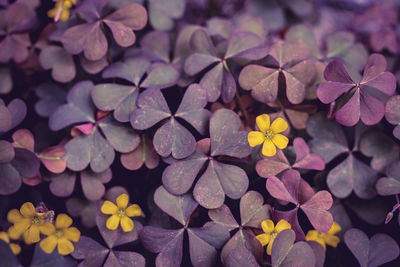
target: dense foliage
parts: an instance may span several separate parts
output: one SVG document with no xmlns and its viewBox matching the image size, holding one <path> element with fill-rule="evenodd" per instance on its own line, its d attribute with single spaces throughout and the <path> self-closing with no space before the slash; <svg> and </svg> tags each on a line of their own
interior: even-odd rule
<svg viewBox="0 0 400 267">
<path fill-rule="evenodd" d="M 400 266 L 400 96 L 396 77 L 400 78 L 400 2 L 395 0 L 120 0 L 0 0 L 0 266 L 14 267 L 21 266 L 93 267 L 102 266 L 227 266 L 232 267 L 255 266 L 291 267 L 334 266 Z"/>
</svg>

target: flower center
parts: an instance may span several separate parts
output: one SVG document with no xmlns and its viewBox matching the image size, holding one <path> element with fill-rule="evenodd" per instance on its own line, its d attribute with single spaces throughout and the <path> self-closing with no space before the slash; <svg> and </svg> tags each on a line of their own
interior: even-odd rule
<svg viewBox="0 0 400 267">
<path fill-rule="evenodd" d="M 268 130 L 264 133 L 264 137 L 269 140 L 271 140 L 273 138 L 274 134 L 272 130 Z"/>
<path fill-rule="evenodd" d="M 325 239 L 326 234 L 321 232 L 318 232 L 318 237 L 321 239 Z"/>
<path fill-rule="evenodd" d="M 33 216 L 31 222 L 32 220 L 32 224 L 40 224 L 40 220 L 39 216 L 35 215 Z"/>
<path fill-rule="evenodd" d="M 55 232 L 55 236 L 59 238 L 63 236 L 63 230 L 61 229 L 56 229 Z"/>
<path fill-rule="evenodd" d="M 125 209 L 120 209 L 117 211 L 117 215 L 119 215 L 121 217 L 125 216 L 125 212 L 126 214 Z"/>
<path fill-rule="evenodd" d="M 278 233 L 275 231 L 274 231 L 270 233 L 271 238 L 274 239 L 276 237 Z"/>
</svg>

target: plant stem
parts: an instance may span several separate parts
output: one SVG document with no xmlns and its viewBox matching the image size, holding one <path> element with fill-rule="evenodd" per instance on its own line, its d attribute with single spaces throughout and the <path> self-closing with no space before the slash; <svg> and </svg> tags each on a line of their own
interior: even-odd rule
<svg viewBox="0 0 400 267">
<path fill-rule="evenodd" d="M 236 90 L 235 97 L 238 105 L 241 111 L 242 112 L 245 119 L 245 122 L 247 126 L 251 126 L 250 125 L 249 117 L 247 111 L 242 102 L 240 98 L 240 94 L 239 96 L 238 90 Z"/>
</svg>

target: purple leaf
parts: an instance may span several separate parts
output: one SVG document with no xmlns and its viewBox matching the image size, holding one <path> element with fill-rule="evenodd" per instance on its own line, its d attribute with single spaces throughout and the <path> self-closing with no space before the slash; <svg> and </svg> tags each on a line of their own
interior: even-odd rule
<svg viewBox="0 0 400 267">
<path fill-rule="evenodd" d="M 11 250 L 9 244 L 2 240 L 0 240 L 0 257 L 2 258 L 2 262 L 6 265 L 10 267 L 17 267 L 21 266 L 17 258 Z"/>
<path fill-rule="evenodd" d="M 260 266 L 254 256 L 247 248 L 243 247 L 239 247 L 231 251 L 228 255 L 227 255 L 225 264 L 229 267 L 240 267 L 244 266 L 253 267 L 258 267 Z"/>
<path fill-rule="evenodd" d="M 322 170 L 325 168 L 325 164 L 321 157 L 318 155 L 314 154 L 310 154 L 310 151 L 308 146 L 305 141 L 300 137 L 298 137 L 293 140 L 293 144 L 296 154 L 296 160 L 293 166 L 295 168 L 307 169 L 318 170 Z"/>
<path fill-rule="evenodd" d="M 223 155 L 240 158 L 244 158 L 250 154 L 250 146 L 248 145 L 247 136 L 248 133 L 245 131 L 238 131 L 241 124 L 241 122 L 237 114 L 227 109 L 219 109 L 211 116 L 210 123 L 211 152 L 211 156 L 216 156 Z M 231 123 L 226 124 L 227 120 Z"/>
<path fill-rule="evenodd" d="M 86 168 L 90 164 L 91 169 L 95 172 L 102 172 L 106 170 L 112 163 L 114 159 L 115 155 L 114 149 L 107 140 L 103 138 L 103 137 L 97 128 L 94 128 L 90 134 L 91 135 L 81 135 L 76 137 L 71 140 L 65 145 L 66 153 L 64 158 L 67 162 L 67 167 L 74 171 L 80 171 Z"/>
<path fill-rule="evenodd" d="M 70 81 L 74 78 L 76 74 L 76 70 L 74 62 L 72 56 L 65 51 L 62 47 L 50 45 L 43 48 L 40 54 L 39 59 L 40 63 L 44 69 L 48 70 L 50 69 L 52 70 L 51 74 L 53 79 L 57 81 L 62 83 L 66 83 Z"/>
<path fill-rule="evenodd" d="M 326 211 L 331 208 L 333 202 L 331 194 L 327 191 L 323 190 L 316 193 L 312 198 L 308 200 L 303 204 L 300 207 L 305 213 L 309 219 L 314 228 L 322 232 L 328 232 L 332 225 L 333 221 L 333 217 L 330 212 Z"/>
<path fill-rule="evenodd" d="M 24 119 L 27 113 L 27 108 L 23 100 L 16 98 L 18 99 L 14 99 L 9 103 L 7 107 L 10 113 L 11 117 L 11 125 L 9 129 L 9 130 L 12 129 L 21 123 Z"/>
<path fill-rule="evenodd" d="M 140 143 L 140 139 L 139 135 L 130 128 L 114 120 L 111 116 L 107 116 L 107 117 L 98 122 L 99 127 L 107 140 L 114 149 L 119 152 L 125 153 L 133 151 Z"/>
<path fill-rule="evenodd" d="M 213 266 L 215 263 L 218 254 L 216 250 L 222 247 L 227 240 L 228 240 L 230 236 L 228 230 L 224 226 L 216 224 L 208 224 L 200 228 L 188 228 L 187 232 L 188 232 L 190 248 L 190 255 L 191 261 L 194 266 Z"/>
<path fill-rule="evenodd" d="M 109 250 L 98 243 L 89 237 L 81 236 L 79 241 L 74 245 L 75 248 L 71 256 L 79 260 L 84 260 L 80 264 L 80 266 L 94 267 L 102 265 L 105 259 L 109 252 Z"/>
<path fill-rule="evenodd" d="M 65 257 L 61 255 L 55 250 L 50 254 L 45 253 L 39 246 L 39 244 L 38 243 L 35 247 L 35 248 L 32 261 L 30 267 L 50 266 L 69 267 L 73 267 L 77 266 L 77 262 L 72 259 L 71 257 Z"/>
<path fill-rule="evenodd" d="M 179 73 L 172 65 L 160 63 L 157 63 L 152 65 L 150 69 L 148 71 L 148 75 L 145 79 L 141 84 L 140 86 L 146 88 L 161 88 L 159 89 L 170 87 L 176 84 L 178 80 L 180 75 Z"/>
<path fill-rule="evenodd" d="M 263 221 L 269 218 L 269 212 L 270 208 L 268 204 L 264 204 L 264 199 L 261 194 L 255 191 L 249 191 L 240 199 L 240 209 L 241 225 L 244 227 L 250 227 L 259 228 L 262 222 Z"/>
<path fill-rule="evenodd" d="M 226 79 L 225 75 L 226 71 L 224 65 L 223 67 L 223 63 L 220 62 L 217 64 L 209 71 L 203 76 L 200 82 L 200 85 L 204 87 L 206 89 L 207 93 L 207 97 L 208 101 L 212 102 L 216 102 L 219 97 L 220 97 L 222 88 L 224 85 L 225 89 L 229 84 L 226 83 Z M 227 101 L 227 102 L 231 102 L 230 101 L 232 98 Z M 228 96 L 227 95 L 225 100 L 226 100 Z M 189 56 L 188 61 L 190 58 Z"/>
<path fill-rule="evenodd" d="M 171 30 L 174 24 L 173 19 L 177 19 L 183 16 L 185 8 L 185 1 L 181 0 L 149 0 L 149 14 L 150 22 L 153 27 L 158 30 Z"/>
<path fill-rule="evenodd" d="M 204 88 L 197 84 L 191 84 L 187 89 L 179 107 L 175 114 L 175 117 L 179 117 L 185 120 L 193 126 L 200 134 L 204 135 L 205 133 L 208 122 L 210 116 L 210 112 L 208 110 L 204 109 L 207 104 L 207 97 Z"/>
<path fill-rule="evenodd" d="M 67 97 L 67 93 L 58 86 L 52 83 L 45 83 L 37 87 L 35 91 L 36 95 L 41 99 L 35 104 L 35 110 L 40 116 L 44 117 L 48 117 L 55 112 L 58 107 L 65 103 Z"/>
<path fill-rule="evenodd" d="M 132 266 L 145 267 L 146 263 L 145 258 L 140 254 L 135 252 L 119 251 L 114 251 L 110 250 L 109 256 L 104 264 L 105 267 L 120 266 L 127 266 L 125 267 Z"/>
<path fill-rule="evenodd" d="M 229 39 L 227 47 L 224 58 L 226 59 L 236 57 L 242 58 L 246 58 L 246 54 L 253 49 L 258 47 L 263 44 L 262 39 L 257 35 L 251 32 L 244 31 L 240 31 L 232 34 Z M 268 48 L 263 48 L 264 51 L 255 57 L 256 58 L 251 57 L 250 59 L 257 60 L 255 59 L 260 59 L 266 56 L 268 52 Z"/>
<path fill-rule="evenodd" d="M 15 152 L 13 147 L 12 144 L 6 141 L 2 140 L 0 140 L 0 164 L 3 164 L 8 163 L 13 160 L 15 156 Z"/>
<path fill-rule="evenodd" d="M 273 267 L 278 267 L 305 266 L 315 266 L 316 261 L 314 253 L 311 247 L 307 243 L 302 241 L 294 243 L 295 239 L 295 234 L 293 230 L 288 229 L 279 233 L 273 243 L 272 248 L 272 252 L 271 259 Z"/>
<path fill-rule="evenodd" d="M 212 209 L 208 211 L 208 215 L 213 222 L 224 226 L 229 230 L 231 231 L 239 227 L 239 225 L 236 221 L 227 205 L 223 204 L 222 206 L 216 209 Z"/>
<path fill-rule="evenodd" d="M 167 191 L 161 186 L 156 191 L 154 194 L 154 200 L 158 207 L 159 207 L 166 213 L 175 219 L 179 222 L 184 226 L 185 226 L 191 215 L 198 205 L 194 200 L 191 195 L 187 194 L 182 196 L 176 196 L 171 194 Z"/>
<path fill-rule="evenodd" d="M 12 118 L 10 113 L 7 107 L 3 105 L 0 105 L 0 132 L 5 132 L 9 130 L 11 126 L 11 120 Z"/>
<path fill-rule="evenodd" d="M 291 167 L 285 156 L 281 157 L 277 157 L 278 154 L 275 156 L 267 158 L 264 158 L 258 161 L 256 165 L 256 170 L 258 175 L 264 178 L 267 178 L 271 176 L 275 176 Z"/>
<path fill-rule="evenodd" d="M 193 153 L 195 149 L 196 141 L 192 134 L 176 120 L 172 117 L 169 121 L 158 129 L 154 136 L 153 143 L 155 149 L 160 156 L 164 157 L 168 157 L 171 153 L 173 157 L 177 159 L 181 159 L 187 157 Z"/>
<path fill-rule="evenodd" d="M 102 77 L 105 78 L 120 78 L 129 81 L 135 85 L 139 86 L 141 80 L 144 75 L 151 66 L 151 62 L 147 58 L 143 57 L 135 57 L 131 58 L 128 58 L 124 61 L 119 61 L 111 65 L 103 72 Z"/>
<path fill-rule="evenodd" d="M 0 164 L 0 178 L 2 185 L 0 189 L 0 194 L 2 195 L 6 195 L 14 193 L 20 188 L 22 180 L 20 175 L 16 169 L 9 163 L 5 163 L 7 164 Z"/>
<path fill-rule="evenodd" d="M 137 101 L 137 106 L 140 108 L 135 110 L 131 113 L 130 120 L 131 124 L 134 129 L 142 130 L 150 128 L 158 122 L 162 120 L 171 116 L 171 113 L 167 103 L 160 90 L 158 89 L 148 89 L 142 93 L 141 93 Z"/>
<path fill-rule="evenodd" d="M 92 122 L 93 123 L 95 122 L 94 115 L 94 107 L 91 100 L 91 91 L 94 85 L 91 81 L 82 81 L 74 85 L 67 95 L 68 104 L 65 104 L 57 108 L 55 112 L 50 116 L 49 122 L 49 126 L 51 130 L 56 131 L 76 123 Z"/>
<path fill-rule="evenodd" d="M 131 30 L 141 30 L 146 25 L 147 21 L 147 13 L 145 8 L 141 5 L 136 3 L 132 3 L 121 8 L 106 17 L 103 21 L 110 29 L 116 42 L 122 47 L 126 47 L 130 46 L 135 43 L 136 38 L 134 32 Z"/>
<path fill-rule="evenodd" d="M 387 167 L 386 172 L 386 177 L 381 178 L 377 181 L 376 185 L 376 189 L 378 194 L 384 196 L 399 194 L 400 194 L 400 162 L 398 161 L 397 161 L 392 163 Z"/>
<path fill-rule="evenodd" d="M 286 187 L 277 177 L 272 176 L 267 179 L 267 181 L 266 186 L 269 193 L 272 196 L 277 199 L 287 201 L 291 203 L 296 204 L 298 203 L 297 198 L 297 196 L 293 196 L 292 194 L 293 193 L 288 191 Z"/>
<path fill-rule="evenodd" d="M 96 22 L 87 23 L 74 26 L 65 31 L 63 35 L 61 40 L 65 49 L 70 53 L 75 55 L 84 52 L 84 56 L 89 60 L 94 61 L 98 60 L 105 56 L 108 48 L 107 40 L 100 26 L 101 21 L 94 21 Z"/>
<path fill-rule="evenodd" d="M 393 131 L 393 135 L 398 139 L 400 139 L 400 126 L 398 125 L 400 122 L 400 109 L 399 111 L 400 103 L 400 97 L 399 95 L 395 95 L 388 100 L 386 104 L 385 111 L 385 117 L 388 122 L 394 125 L 396 125 Z"/>
<path fill-rule="evenodd" d="M 71 172 L 65 172 L 61 174 L 54 175 L 51 177 L 51 181 L 49 186 L 50 190 L 53 194 L 57 196 L 62 197 L 70 196 L 74 190 L 76 178 L 76 174 Z"/>
<path fill-rule="evenodd" d="M 120 85 L 116 84 L 98 84 L 92 90 L 91 94 L 93 101 L 97 108 L 104 111 L 114 111 L 114 115 L 115 119 L 121 122 L 128 122 L 131 112 L 136 109 L 136 100 L 139 93 L 137 87 L 133 86 Z"/>
<path fill-rule="evenodd" d="M 221 252 L 220 256 L 223 264 L 228 261 L 228 256 L 234 251 L 240 248 L 245 248 L 249 250 L 254 256 L 258 262 L 261 262 L 263 255 L 264 250 L 260 242 L 256 239 L 254 234 L 244 229 L 240 229 L 240 230 L 236 232 L 234 236 L 226 243 Z"/>
<path fill-rule="evenodd" d="M 151 140 L 147 140 L 146 138 L 142 138 L 142 142 L 136 147 L 136 149 L 128 153 L 121 155 L 121 163 L 126 169 L 131 170 L 137 170 L 141 168 L 143 164 L 143 162 L 148 169 L 153 169 L 157 167 L 159 163 L 160 159 L 159 155 L 156 152 L 154 148 Z"/>
<path fill-rule="evenodd" d="M 336 197 L 340 198 L 344 198 L 350 195 L 353 190 L 357 196 L 364 199 L 368 199 L 373 198 L 376 194 L 374 186 L 377 179 L 377 173 L 373 170 L 367 165 L 356 158 L 350 154 L 345 160 L 329 172 L 327 179 L 327 183 L 330 190 Z"/>
<path fill-rule="evenodd" d="M 182 258 L 183 240 L 184 229 L 170 230 L 166 230 L 161 228 L 149 226 L 145 226 L 140 233 L 140 238 L 142 242 L 144 247 L 151 252 L 155 253 L 159 253 L 156 259 L 156 266 L 180 266 Z"/>
<path fill-rule="evenodd" d="M 349 199 L 344 203 L 364 221 L 372 225 L 378 225 L 384 222 L 387 211 L 387 209 L 381 199 L 375 198 L 371 200 Z"/>
<path fill-rule="evenodd" d="M 194 181 L 200 170 L 208 159 L 205 155 L 197 151 L 195 151 L 192 155 L 186 158 L 181 161 L 178 161 L 172 164 L 165 169 L 162 176 L 162 181 L 164 186 L 167 190 L 173 194 L 179 195 L 184 194 L 189 191 Z"/>
<path fill-rule="evenodd" d="M 32 178 L 36 176 L 39 170 L 40 166 L 40 162 L 36 154 L 26 149 L 16 148 L 14 149 L 15 153 L 15 156 L 13 160 L 9 163 L 21 174 L 21 176 L 28 178 Z"/>
<path fill-rule="evenodd" d="M 348 145 L 346 137 L 341 127 L 337 124 L 325 118 L 323 113 L 318 113 L 312 116 L 311 116 L 307 124 L 307 132 L 314 138 L 309 143 L 312 152 L 316 154 L 321 156 L 326 163 L 330 161 L 335 157 L 340 154 L 348 151 Z"/>
<path fill-rule="evenodd" d="M 193 190 L 193 195 L 197 202 L 204 207 L 209 209 L 218 208 L 223 204 L 225 198 L 225 194 L 232 199 L 240 199 L 247 190 L 249 182 L 246 173 L 240 168 L 233 165 L 223 164 L 213 160 L 210 160 L 209 164 L 204 174 L 200 178 Z"/>
<path fill-rule="evenodd" d="M 66 207 L 68 212 L 71 216 L 76 217 L 80 216 L 83 225 L 88 228 L 92 228 L 97 225 L 96 224 L 96 216 L 100 207 L 100 205 L 99 201 L 95 202 L 91 202 L 86 200 L 82 200 L 75 198 L 71 198 L 66 201 Z M 111 199 L 114 201 L 115 199 L 116 198 Z"/>
<path fill-rule="evenodd" d="M 93 61 L 86 59 L 82 54 L 80 55 L 79 56 L 79 60 L 83 69 L 88 73 L 93 75 L 98 73 L 108 66 L 107 55 L 103 56 L 101 59 Z"/>
<path fill-rule="evenodd" d="M 140 41 L 140 45 L 144 51 L 145 51 L 150 54 L 150 57 L 159 60 L 163 62 L 168 63 L 170 62 L 170 56 L 169 56 L 171 48 L 170 41 L 171 43 L 170 37 L 167 32 L 163 31 L 152 31 L 143 36 L 143 37 Z"/>
<path fill-rule="evenodd" d="M 86 198 L 91 201 L 95 201 L 101 199 L 105 192 L 105 188 L 103 184 L 107 183 L 111 180 L 112 176 L 112 174 L 111 169 L 107 169 L 105 172 L 99 173 L 95 173 L 88 171 L 83 171 L 81 174 L 81 183 L 83 192 Z"/>
<path fill-rule="evenodd" d="M 315 266 L 318 267 L 323 267 L 324 265 L 326 255 L 325 255 L 326 253 L 324 249 L 318 242 L 314 241 L 307 241 L 306 243 L 310 246 L 314 253 L 316 264 Z"/>
<path fill-rule="evenodd" d="M 143 227 L 141 223 L 133 219 L 134 225 L 134 229 L 129 232 L 123 232 L 121 228 L 119 228 L 116 230 L 110 230 L 106 228 L 106 221 L 109 217 L 109 216 L 99 213 L 96 218 L 96 223 L 99 231 L 101 235 L 110 249 L 124 244 L 130 243 L 137 240 L 141 231 Z"/>
<path fill-rule="evenodd" d="M 376 234 L 369 240 L 367 235 L 359 229 L 354 228 L 347 231 L 344 236 L 344 240 L 347 246 L 356 258 L 358 261 L 361 267 L 371 266 L 372 267 L 380 266 L 397 258 L 399 254 L 399 248 L 396 242 L 389 236 L 385 234 Z"/>
<path fill-rule="evenodd" d="M 394 141 L 381 131 L 368 131 L 362 135 L 359 144 L 359 149 L 364 155 L 368 157 L 373 157 L 370 164 L 373 169 L 379 172 L 384 172 L 386 166 L 400 158 L 399 157 L 399 153 L 400 149 L 398 145 Z"/>
</svg>

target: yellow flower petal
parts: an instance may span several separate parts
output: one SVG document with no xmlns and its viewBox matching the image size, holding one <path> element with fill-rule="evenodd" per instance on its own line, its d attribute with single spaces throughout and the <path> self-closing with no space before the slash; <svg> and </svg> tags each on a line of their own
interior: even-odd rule
<svg viewBox="0 0 400 267">
<path fill-rule="evenodd" d="M 265 133 L 266 131 L 270 129 L 270 118 L 268 114 L 263 114 L 256 117 L 256 123 L 261 132 Z"/>
<path fill-rule="evenodd" d="M 15 223 L 23 218 L 20 212 L 16 209 L 13 209 L 9 211 L 7 215 L 7 220 L 11 223 Z"/>
<path fill-rule="evenodd" d="M 14 227 L 17 232 L 21 234 L 25 232 L 29 227 L 31 224 L 31 219 L 29 218 L 24 218 L 14 224 Z"/>
<path fill-rule="evenodd" d="M 142 213 L 141 209 L 138 204 L 133 204 L 129 206 L 125 211 L 127 216 L 132 217 L 136 217 L 141 215 Z"/>
<path fill-rule="evenodd" d="M 286 221 L 282 219 L 281 219 L 277 224 L 275 228 L 276 232 L 278 232 L 278 233 L 282 231 L 287 229 L 291 229 L 291 224 Z"/>
<path fill-rule="evenodd" d="M 57 216 L 55 224 L 56 228 L 62 229 L 66 229 L 67 228 L 71 225 L 73 221 L 72 220 L 67 214 L 62 213 Z"/>
<path fill-rule="evenodd" d="M 36 212 L 35 208 L 31 202 L 26 202 L 21 206 L 20 211 L 22 215 L 22 216 L 27 217 L 29 218 L 34 216 L 36 213 Z"/>
<path fill-rule="evenodd" d="M 10 226 L 12 227 L 9 227 L 8 232 L 9 237 L 14 240 L 16 240 L 20 238 L 21 237 L 21 233 L 17 231 L 15 227 L 14 226 Z"/>
<path fill-rule="evenodd" d="M 118 227 L 120 220 L 120 216 L 118 215 L 112 215 L 106 222 L 106 227 L 110 230 L 116 230 Z"/>
<path fill-rule="evenodd" d="M 324 239 L 325 243 L 333 247 L 337 247 L 338 243 L 340 242 L 340 238 L 336 236 L 330 234 L 326 234 Z"/>
<path fill-rule="evenodd" d="M 269 234 L 259 234 L 261 235 L 257 235 L 256 237 L 258 241 L 263 245 L 261 246 L 266 246 L 270 241 L 271 238 Z"/>
<path fill-rule="evenodd" d="M 40 234 L 39 227 L 36 225 L 31 225 L 27 231 L 25 231 L 23 235 L 25 243 L 29 244 L 36 243 L 40 241 Z"/>
<path fill-rule="evenodd" d="M 268 234 L 274 231 L 274 224 L 272 220 L 268 219 L 263 221 L 262 220 L 261 227 L 265 234 L 266 233 Z"/>
<path fill-rule="evenodd" d="M 338 223 L 334 221 L 330 229 L 327 233 L 330 234 L 335 234 L 341 231 L 341 227 Z"/>
<path fill-rule="evenodd" d="M 265 139 L 264 134 L 261 132 L 256 131 L 252 131 L 248 133 L 248 142 L 251 147 L 254 147 L 263 143 Z"/>
<path fill-rule="evenodd" d="M 126 209 L 127 206 L 129 201 L 129 196 L 126 194 L 121 194 L 121 195 L 117 197 L 116 201 L 118 208 L 122 209 Z"/>
<path fill-rule="evenodd" d="M 106 200 L 101 207 L 101 211 L 103 214 L 112 215 L 117 213 L 118 209 L 118 208 L 115 204 L 110 201 Z"/>
<path fill-rule="evenodd" d="M 280 133 L 284 131 L 288 128 L 288 123 L 282 118 L 277 118 L 272 122 L 271 127 L 270 127 L 272 131 L 276 134 L 276 133 Z"/>
<path fill-rule="evenodd" d="M 267 250 L 266 250 L 268 255 L 271 255 L 272 247 L 274 240 L 275 239 L 271 239 L 269 243 L 268 242 Z"/>
<path fill-rule="evenodd" d="M 289 140 L 287 137 L 281 134 L 275 134 L 272 139 L 272 141 L 279 149 L 283 149 L 287 147 Z"/>
<path fill-rule="evenodd" d="M 46 235 L 50 235 L 54 233 L 55 232 L 55 228 L 53 224 L 49 222 L 45 222 L 44 224 L 40 225 L 39 224 L 39 229 L 42 234 Z"/>
<path fill-rule="evenodd" d="M 41 241 L 40 244 L 41 249 L 46 253 L 48 254 L 52 253 L 57 245 L 58 238 L 54 235 L 51 235 Z"/>
<path fill-rule="evenodd" d="M 125 232 L 129 232 L 133 230 L 134 226 L 134 224 L 132 220 L 127 216 L 123 216 L 121 219 L 121 226 L 123 231 Z"/>
<path fill-rule="evenodd" d="M 270 140 L 265 140 L 265 141 L 262 148 L 262 153 L 264 156 L 271 157 L 275 155 L 276 153 L 276 148 L 272 141 Z"/>
<path fill-rule="evenodd" d="M 73 252 L 74 251 L 74 247 L 71 241 L 70 241 L 65 238 L 60 238 L 57 243 L 58 243 L 58 250 L 59 254 L 63 255 L 67 255 Z"/>
<path fill-rule="evenodd" d="M 316 230 L 309 230 L 306 235 L 305 238 L 306 241 L 314 241 L 319 238 L 319 232 Z"/>
<path fill-rule="evenodd" d="M 67 21 L 69 17 L 70 12 L 68 8 L 65 8 L 61 13 L 61 20 L 63 21 Z"/>
<path fill-rule="evenodd" d="M 80 238 L 80 234 L 81 234 L 79 230 L 75 227 L 71 227 L 64 230 L 64 237 L 74 242 L 78 242 Z"/>
<path fill-rule="evenodd" d="M 7 243 L 11 242 L 10 241 L 8 234 L 5 232 L 0 232 L 0 240 L 2 240 Z"/>
<path fill-rule="evenodd" d="M 10 248 L 14 254 L 14 255 L 18 255 L 21 251 L 21 247 L 17 244 L 12 243 L 8 246 L 10 246 Z"/>
</svg>

